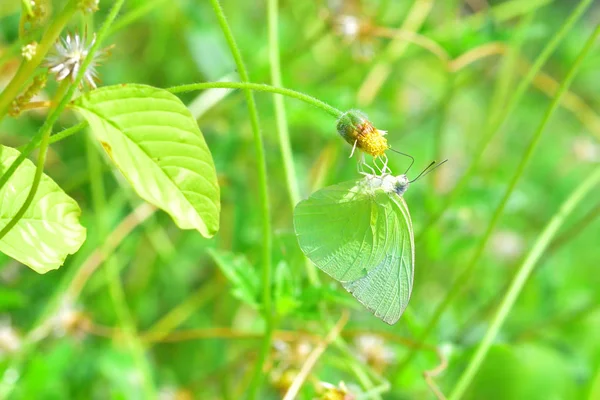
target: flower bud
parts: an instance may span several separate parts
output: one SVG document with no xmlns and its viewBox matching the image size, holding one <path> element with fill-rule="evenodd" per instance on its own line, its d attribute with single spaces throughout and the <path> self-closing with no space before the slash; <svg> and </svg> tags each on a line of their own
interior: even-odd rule
<svg viewBox="0 0 600 400">
<path fill-rule="evenodd" d="M 16 98 L 11 105 L 11 108 L 8 114 L 14 117 L 18 116 L 21 112 L 22 108 L 30 102 L 32 98 L 40 92 L 46 86 L 47 78 L 46 74 L 42 74 L 35 77 L 32 83 L 25 91 L 25 92 Z"/>
<path fill-rule="evenodd" d="M 34 56 L 35 56 L 37 52 L 37 47 L 38 45 L 35 41 L 22 47 L 21 52 L 22 55 L 27 61 L 31 61 Z"/>
<path fill-rule="evenodd" d="M 382 156 L 389 147 L 387 140 L 383 137 L 387 132 L 376 129 L 363 113 L 357 110 L 350 110 L 343 114 L 339 119 L 337 125 L 338 133 L 343 137 L 346 142 L 370 155 L 374 157 Z"/>
</svg>

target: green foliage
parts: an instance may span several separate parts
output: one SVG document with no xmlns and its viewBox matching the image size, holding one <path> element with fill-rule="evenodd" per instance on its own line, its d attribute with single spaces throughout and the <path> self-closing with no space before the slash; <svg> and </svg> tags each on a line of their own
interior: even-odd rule
<svg viewBox="0 0 600 400">
<path fill-rule="evenodd" d="M 79 98 L 76 103 L 77 110 L 87 119 L 93 133 L 109 156 L 143 199 L 166 211 L 181 229 L 197 229 L 204 237 L 211 237 L 218 231 L 220 206 L 218 185 L 212 157 L 201 133 L 189 111 L 177 97 L 163 90 L 143 85 L 129 84 L 101 88 Z"/>
<path fill-rule="evenodd" d="M 86 236 L 86 229 L 80 224 L 79 219 L 81 211 L 75 200 L 68 196 L 50 177 L 43 175 L 39 188 L 30 207 L 12 230 L 7 233 L 0 241 L 0 251 L 10 256 L 39 273 L 45 273 L 61 266 L 68 255 L 77 252 L 85 240 Z M 36 168 L 31 161 L 25 160 L 2 188 L 0 192 L 0 222 L 2 226 L 6 225 L 14 216 L 23 204 L 29 190 Z M 4 146 L 0 146 L 0 163 L 2 171 L 6 170 L 20 154 L 17 150 Z"/>
<path fill-rule="evenodd" d="M 348 0 L 247 2 L 236 0 L 100 0 L 98 12 L 92 13 L 95 1 L 67 0 L 0 1 L 0 247 L 0 279 L 0 399 L 170 398 L 281 400 L 295 381 L 299 400 L 346 396 L 370 399 L 600 399 L 600 277 L 598 270 L 600 188 L 594 183 L 584 195 L 577 189 L 597 171 L 600 158 L 600 60 L 595 32 L 600 5 L 592 0 L 512 0 L 438 1 Z M 432 160 L 449 162 L 412 184 L 401 200 L 384 188 L 359 194 L 356 155 L 348 160 L 354 141 L 344 137 L 372 130 L 341 118 L 345 109 L 369 116 L 373 132 L 387 131 L 386 144 L 415 158 L 408 175 L 412 179 Z M 78 34 L 95 45 L 52 57 L 64 60 L 63 70 L 49 71 L 45 61 L 57 39 Z M 388 165 L 395 176 L 405 173 L 411 160 L 388 149 Z M 65 235 L 47 233 L 71 224 L 79 239 L 66 249 Z M 25 260 L 33 258 L 57 270 L 43 275 L 30 270 Z M 43 234 L 23 228 L 44 209 Z M 388 305 L 396 308 L 386 319 L 402 315 L 393 328 L 381 320 Z M 24 232 L 42 237 L 33 246 L 18 235 Z M 21 218 L 19 209 L 30 192 L 34 199 Z M 49 207 L 40 197 L 64 202 L 64 207 Z M 385 266 L 401 275 L 375 277 Z M 39 257 L 50 249 L 57 256 L 50 262 Z M 371 314 L 348 290 L 374 310 Z M 88 81 L 97 74 L 98 91 Z M 560 211 L 568 200 L 572 213 Z M 89 78 L 80 87 L 77 76 Z M 586 42 L 591 52 L 581 55 Z"/>
<path fill-rule="evenodd" d="M 523 399 L 542 400 L 551 398 L 564 399 L 574 398 L 575 388 L 573 372 L 570 368 L 564 356 L 552 349 L 542 345 L 525 344 L 512 347 L 504 345 L 496 345 L 490 351 L 487 358 L 476 377 L 470 389 L 465 395 L 464 399 L 514 400 Z M 503 390 L 498 390 L 499 386 Z"/>
<path fill-rule="evenodd" d="M 260 309 L 259 297 L 260 291 L 259 284 L 260 280 L 255 268 L 250 264 L 245 256 L 241 255 L 236 256 L 230 253 L 216 250 L 210 250 L 210 253 L 217 265 L 230 282 L 232 286 L 232 295 L 244 303 L 255 309 Z"/>
</svg>

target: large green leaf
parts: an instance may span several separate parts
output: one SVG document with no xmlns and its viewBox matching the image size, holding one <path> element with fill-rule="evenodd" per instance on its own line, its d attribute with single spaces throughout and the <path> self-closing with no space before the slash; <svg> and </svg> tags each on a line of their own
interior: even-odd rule
<svg viewBox="0 0 600 400">
<path fill-rule="evenodd" d="M 68 255 L 77 252 L 85 240 L 86 236 L 86 230 L 79 222 L 80 209 L 76 202 L 70 197 L 48 176 L 43 175 L 38 189 L 32 203 L 24 215 L 19 221 L 0 241 L 0 251 L 28 266 L 40 274 L 61 266 Z M 36 167 L 31 161 L 25 160 L 6 183 L 0 191 L 0 227 L 4 227 L 20 209 L 28 195 L 34 176 Z M 20 154 L 17 150 L 9 147 L 0 146 L 0 156 L 1 170 L 5 171 Z"/>
<path fill-rule="evenodd" d="M 190 112 L 177 97 L 164 90 L 136 84 L 102 87 L 77 99 L 75 103 L 77 109 L 88 121 L 92 131 L 110 157 L 142 198 L 169 213 L 179 227 L 183 229 L 196 229 L 205 237 L 212 237 L 219 229 L 220 197 L 213 159 L 201 133 Z"/>
</svg>

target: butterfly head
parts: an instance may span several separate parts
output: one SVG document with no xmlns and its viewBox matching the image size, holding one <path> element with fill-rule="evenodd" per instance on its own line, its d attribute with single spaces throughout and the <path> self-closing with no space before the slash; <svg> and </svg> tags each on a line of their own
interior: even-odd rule
<svg viewBox="0 0 600 400">
<path fill-rule="evenodd" d="M 407 190 L 410 183 L 408 177 L 404 174 L 394 177 L 393 190 L 398 196 L 402 196 L 406 191 Z"/>
</svg>

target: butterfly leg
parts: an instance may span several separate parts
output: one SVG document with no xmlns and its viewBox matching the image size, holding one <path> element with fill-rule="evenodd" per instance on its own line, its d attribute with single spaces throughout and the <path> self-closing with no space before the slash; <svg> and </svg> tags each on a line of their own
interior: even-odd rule
<svg viewBox="0 0 600 400">
<path fill-rule="evenodd" d="M 359 174 L 367 176 L 370 176 L 377 175 L 375 170 L 369 165 L 366 163 L 364 154 L 362 153 L 361 153 L 358 160 L 358 164 L 357 166 Z M 371 173 L 365 172 L 363 168 L 364 167 L 365 167 L 369 169 Z"/>
<path fill-rule="evenodd" d="M 383 174 L 391 173 L 392 172 L 390 168 L 388 166 L 388 158 L 386 154 L 384 154 L 380 157 L 383 159 Z"/>
<path fill-rule="evenodd" d="M 357 144 L 358 140 L 355 140 L 351 153 L 349 157 L 349 158 L 353 158 L 352 157 L 356 149 Z"/>
</svg>

